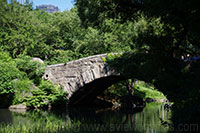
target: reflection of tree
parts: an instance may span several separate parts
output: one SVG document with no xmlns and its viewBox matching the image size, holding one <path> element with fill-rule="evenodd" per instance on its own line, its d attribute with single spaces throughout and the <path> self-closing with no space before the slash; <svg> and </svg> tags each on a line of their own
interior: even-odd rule
<svg viewBox="0 0 200 133">
<path fill-rule="evenodd" d="M 113 125 L 121 131 L 127 129 L 131 131 L 142 132 L 150 132 L 153 130 L 160 132 L 160 131 L 165 132 L 169 129 L 162 126 L 161 125 L 161 120 L 165 120 L 165 122 L 168 118 L 168 114 L 170 114 L 170 112 L 165 111 L 163 107 L 161 105 L 157 104 L 147 104 L 145 108 L 144 108 L 142 112 L 135 113 L 115 111 L 108 111 L 96 113 L 96 111 L 94 110 L 82 109 L 70 109 L 66 111 L 66 109 L 64 112 L 60 111 L 46 112 L 48 111 L 30 111 L 23 113 L 19 113 L 13 112 L 12 115 L 14 122 L 13 120 L 14 125 L 19 125 L 20 121 L 24 126 L 29 127 L 40 127 L 40 126 L 46 129 L 48 129 L 48 127 L 52 128 L 56 128 L 63 129 L 60 127 L 65 127 L 67 131 L 72 129 L 70 128 L 72 128 L 77 126 L 80 130 L 81 131 L 85 129 L 85 125 L 90 125 L 94 126 L 97 125 L 104 126 L 109 129 L 111 125 Z"/>
<path fill-rule="evenodd" d="M 162 109 L 163 108 L 159 105 L 150 105 L 152 106 L 147 105 L 147 106 L 143 111 L 143 112 L 135 114 L 134 120 L 135 120 L 134 122 L 135 126 L 134 124 L 135 129 L 140 129 L 138 130 L 147 132 L 151 130 L 160 131 L 164 132 L 168 130 L 168 129 L 161 126 L 160 116 L 164 116 L 162 118 L 166 120 L 166 114 L 169 113 L 165 111 L 164 108 Z M 162 110 L 163 111 L 160 111 L 160 107 Z"/>
<path fill-rule="evenodd" d="M 159 117 L 161 124 L 161 125 L 166 126 L 164 127 L 170 126 L 170 120 L 169 122 L 170 117 L 170 113 L 167 113 L 171 110 L 165 110 L 164 104 L 163 103 L 159 109 Z"/>
<path fill-rule="evenodd" d="M 161 120 L 166 120 L 168 119 L 167 114 L 171 113 L 166 111 L 165 111 L 160 104 L 151 104 L 146 106 L 142 112 L 136 113 L 113 113 L 115 114 L 110 113 L 108 116 L 108 114 L 102 118 L 105 123 L 115 123 L 120 124 L 127 127 L 132 131 L 146 132 L 150 132 L 153 130 L 158 131 L 167 132 L 168 128 L 168 127 L 166 128 L 160 124 L 163 124 Z"/>
<path fill-rule="evenodd" d="M 13 119 L 12 121 L 12 114 L 9 110 L 5 109 L 0 109 L 0 124 L 3 123 L 12 123 Z"/>
<path fill-rule="evenodd" d="M 164 121 L 165 112 L 164 111 L 164 105 L 161 106 L 162 110 L 162 120 Z"/>
<path fill-rule="evenodd" d="M 134 130 L 135 130 L 135 126 L 137 115 L 133 114 L 125 114 L 125 120 L 121 123 L 124 125 L 128 125 L 129 129 Z"/>
</svg>

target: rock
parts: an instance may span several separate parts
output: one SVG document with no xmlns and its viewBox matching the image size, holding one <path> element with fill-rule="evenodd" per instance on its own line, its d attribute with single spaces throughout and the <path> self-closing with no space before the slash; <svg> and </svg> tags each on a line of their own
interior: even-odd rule
<svg viewBox="0 0 200 133">
<path fill-rule="evenodd" d="M 146 97 L 145 102 L 149 103 L 152 102 L 165 103 L 170 102 L 166 99 L 157 99 L 147 98 Z"/>
<path fill-rule="evenodd" d="M 160 101 L 158 102 L 164 103 L 168 103 L 170 101 L 166 99 L 160 99 Z"/>
<path fill-rule="evenodd" d="M 31 61 L 40 62 L 38 63 L 44 64 L 44 61 L 39 58 L 35 57 L 31 59 Z"/>
<path fill-rule="evenodd" d="M 19 113 L 24 113 L 28 110 L 26 109 L 9 109 L 9 111 Z"/>
<path fill-rule="evenodd" d="M 27 109 L 27 106 L 23 104 L 19 104 L 17 105 L 12 105 L 8 108 L 11 109 Z"/>
<path fill-rule="evenodd" d="M 156 102 L 156 100 L 151 98 L 147 98 L 146 97 L 145 102 L 149 103 L 152 102 Z"/>
</svg>

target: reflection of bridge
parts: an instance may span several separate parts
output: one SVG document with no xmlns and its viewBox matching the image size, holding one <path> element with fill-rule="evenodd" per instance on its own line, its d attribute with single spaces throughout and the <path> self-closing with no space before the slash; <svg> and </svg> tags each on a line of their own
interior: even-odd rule
<svg viewBox="0 0 200 133">
<path fill-rule="evenodd" d="M 70 104 L 74 105 L 87 104 L 91 103 L 96 97 L 98 95 L 104 91 L 107 88 L 113 84 L 121 80 L 123 80 L 123 77 L 117 72 L 106 64 L 102 59 L 102 57 L 106 57 L 106 54 L 102 54 L 100 55 L 96 55 L 84 58 L 66 63 L 47 66 L 45 73 L 43 76 L 44 79 L 49 80 L 64 87 L 64 90 L 67 91 L 69 100 L 70 100 Z"/>
</svg>

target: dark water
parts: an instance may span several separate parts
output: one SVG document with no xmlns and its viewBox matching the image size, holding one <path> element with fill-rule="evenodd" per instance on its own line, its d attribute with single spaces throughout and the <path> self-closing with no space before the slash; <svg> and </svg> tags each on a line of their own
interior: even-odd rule
<svg viewBox="0 0 200 133">
<path fill-rule="evenodd" d="M 171 111 L 164 110 L 164 106 L 160 104 L 151 103 L 146 105 L 146 107 L 140 112 L 135 113 L 131 111 L 124 110 L 124 111 L 103 110 L 99 109 L 100 110 L 77 108 L 65 110 L 47 111 L 34 110 L 36 111 L 26 111 L 20 110 L 10 111 L 6 109 L 0 109 L 0 125 L 5 125 L 10 124 L 11 128 L 14 127 L 18 128 L 19 124 L 20 126 L 24 125 L 28 131 L 29 127 L 34 128 L 41 127 L 45 127 L 45 129 L 58 127 L 58 131 L 62 131 L 64 128 L 63 132 L 67 131 L 68 132 L 89 132 L 87 131 L 96 132 L 122 132 L 129 131 L 127 132 L 156 133 L 161 133 L 168 132 L 169 128 L 165 121 L 170 122 Z"/>
</svg>

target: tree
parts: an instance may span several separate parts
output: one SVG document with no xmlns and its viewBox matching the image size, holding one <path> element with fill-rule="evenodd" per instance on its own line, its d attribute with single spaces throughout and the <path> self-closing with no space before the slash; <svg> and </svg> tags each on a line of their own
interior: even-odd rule
<svg viewBox="0 0 200 133">
<path fill-rule="evenodd" d="M 194 61 L 180 58 L 190 53 L 190 57 L 199 56 L 199 46 L 200 34 L 199 30 L 200 26 L 197 24 L 200 22 L 199 0 L 193 0 L 189 1 L 185 0 L 166 0 L 162 1 L 158 0 L 151 1 L 151 0 L 141 2 L 121 1 L 114 0 L 107 2 L 104 6 L 104 1 L 95 0 L 89 1 L 78 0 L 76 4 L 78 8 L 79 14 L 84 26 L 101 27 L 103 22 L 104 22 L 111 18 L 114 19 L 121 19 L 120 25 L 127 23 L 131 26 L 126 29 L 132 29 L 131 38 L 129 42 L 135 42 L 130 46 L 133 54 L 129 55 L 126 54 L 118 59 L 114 59 L 113 62 L 117 68 L 128 76 L 143 80 L 147 82 L 152 82 L 156 87 L 167 95 L 170 100 L 174 101 L 175 105 L 174 108 L 173 123 L 189 123 L 194 122 L 199 123 L 199 120 L 195 116 L 200 113 L 197 101 L 200 99 L 199 94 L 199 77 L 198 75 L 200 71 L 198 61 Z M 188 117 L 184 116 L 186 112 L 192 114 Z M 109 33 L 113 39 L 115 34 Z M 102 30 L 106 35 L 108 31 Z M 95 11 L 96 16 L 93 15 Z M 110 15 L 113 13 L 117 15 Z M 124 30 L 122 28 L 119 32 Z M 131 62 L 128 64 L 124 62 Z M 113 42 L 109 43 L 113 45 Z M 191 106 L 195 104 L 197 106 Z M 119 42 L 124 42 L 120 40 Z"/>
<path fill-rule="evenodd" d="M 82 21 L 83 26 L 87 27 L 90 26 L 99 26 L 105 19 L 121 17 L 121 22 L 125 22 L 126 20 L 130 20 L 134 15 L 134 13 L 138 11 L 141 7 L 142 9 L 142 4 L 146 3 L 147 0 L 122 0 L 124 1 L 120 0 L 86 0 L 88 1 L 82 0 L 75 0 L 76 3 L 74 4 L 77 6 L 78 10 L 78 14 L 80 18 Z"/>
<path fill-rule="evenodd" d="M 0 25 L 1 23 L 0 32 L 0 41 L 2 48 L 10 53 L 12 57 L 16 57 L 20 55 L 25 55 L 36 56 L 40 57 L 44 59 L 45 55 L 48 53 L 50 48 L 46 45 L 43 39 L 43 34 L 41 32 L 44 26 L 41 22 L 41 21 L 36 18 L 32 10 L 32 6 L 30 4 L 24 5 L 19 4 L 15 1 L 10 1 L 12 2 L 8 4 L 0 0 L 2 7 L 0 10 L 0 15 L 1 13 L 0 20 Z"/>
</svg>

